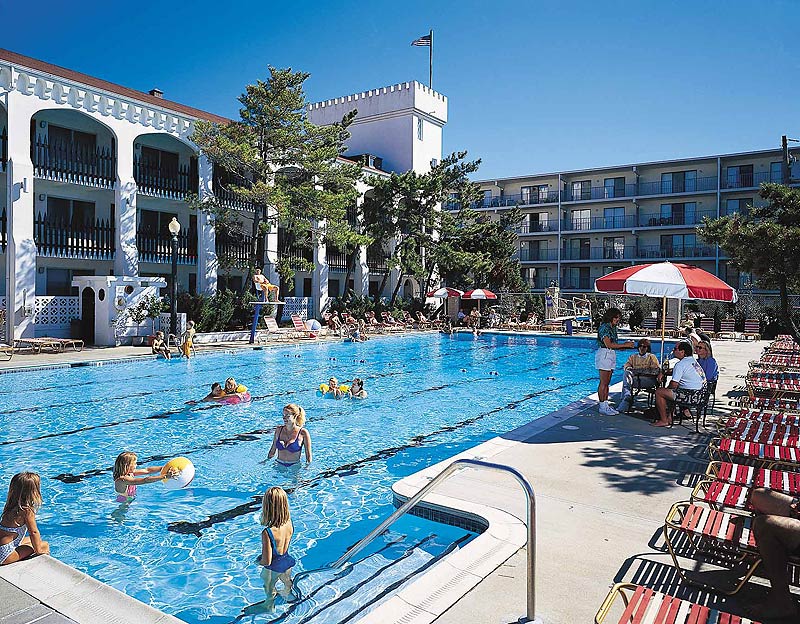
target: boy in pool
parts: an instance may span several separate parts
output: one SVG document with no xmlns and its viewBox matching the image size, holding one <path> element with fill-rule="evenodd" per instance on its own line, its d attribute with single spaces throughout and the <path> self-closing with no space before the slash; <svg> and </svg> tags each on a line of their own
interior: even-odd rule
<svg viewBox="0 0 800 624">
<path fill-rule="evenodd" d="M 156 333 L 152 343 L 152 353 L 158 355 L 163 355 L 165 359 L 171 359 L 171 353 L 164 339 L 164 333 L 161 331 L 156 332 Z"/>
<path fill-rule="evenodd" d="M 341 399 L 345 393 L 340 389 L 338 381 L 335 377 L 330 377 L 328 385 L 329 387 L 328 392 L 332 394 L 335 399 Z"/>
<path fill-rule="evenodd" d="M 189 405 L 195 405 L 199 402 L 207 402 L 220 400 L 226 398 L 227 394 L 226 393 L 219 382 L 215 382 L 211 385 L 211 389 L 208 395 L 207 395 L 199 401 L 187 401 L 186 404 Z"/>
</svg>

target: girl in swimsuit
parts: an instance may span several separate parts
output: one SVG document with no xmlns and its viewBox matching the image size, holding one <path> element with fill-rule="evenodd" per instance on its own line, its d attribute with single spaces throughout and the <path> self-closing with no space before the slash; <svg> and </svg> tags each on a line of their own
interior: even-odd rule
<svg viewBox="0 0 800 624">
<path fill-rule="evenodd" d="M 367 398 L 368 394 L 364 387 L 363 379 L 358 378 L 354 378 L 350 387 L 348 391 L 348 395 L 352 398 L 363 399 Z"/>
<path fill-rule="evenodd" d="M 274 457 L 277 452 L 277 461 L 279 465 L 290 466 L 300 463 L 301 451 L 305 449 L 307 463 L 312 462 L 312 451 L 310 434 L 304 427 L 306 417 L 305 410 L 297 404 L 287 404 L 283 410 L 283 417 L 284 425 L 277 427 L 274 436 L 273 442 L 268 455 L 268 460 Z"/>
<path fill-rule="evenodd" d="M 42 503 L 39 474 L 31 472 L 22 472 L 13 476 L 10 483 L 7 498 L 0 521 L 0 565 L 6 565 L 39 554 L 50 554 L 49 543 L 42 540 L 36 523 L 35 516 Z"/>
<path fill-rule="evenodd" d="M 296 562 L 292 556 L 287 553 L 293 533 L 293 526 L 291 521 L 287 495 L 281 487 L 270 487 L 263 496 L 260 523 L 264 528 L 261 533 L 261 554 L 258 563 L 264 567 L 261 574 L 264 584 L 266 596 L 265 604 L 268 610 L 272 610 L 275 598 L 278 593 L 276 586 L 279 579 L 283 582 L 283 588 L 280 595 L 287 598 L 292 588 L 291 571 Z"/>
<path fill-rule="evenodd" d="M 129 503 L 133 501 L 136 495 L 137 485 L 156 482 L 165 478 L 161 473 L 164 466 L 154 466 L 137 470 L 137 455 L 132 452 L 122 452 L 115 461 L 113 472 L 116 501 L 122 503 Z M 166 478 L 176 477 L 177 471 L 171 470 L 167 473 Z M 143 477 L 138 475 L 149 475 Z"/>
</svg>

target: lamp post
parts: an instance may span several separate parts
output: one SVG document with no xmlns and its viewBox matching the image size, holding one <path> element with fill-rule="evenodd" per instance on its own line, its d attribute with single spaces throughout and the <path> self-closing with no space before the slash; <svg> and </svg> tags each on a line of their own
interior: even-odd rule
<svg viewBox="0 0 800 624">
<path fill-rule="evenodd" d="M 178 248 L 178 237 L 181 227 L 176 217 L 173 217 L 168 226 L 172 239 L 172 264 L 171 281 L 170 312 L 170 333 L 177 336 L 177 270 Z"/>
</svg>

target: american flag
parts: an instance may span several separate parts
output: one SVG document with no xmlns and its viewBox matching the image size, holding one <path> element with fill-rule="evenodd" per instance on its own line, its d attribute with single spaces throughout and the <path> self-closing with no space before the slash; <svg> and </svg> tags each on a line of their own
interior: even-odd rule
<svg viewBox="0 0 800 624">
<path fill-rule="evenodd" d="M 411 42 L 411 46 L 431 46 L 431 35 L 429 34 L 421 37 Z"/>
</svg>

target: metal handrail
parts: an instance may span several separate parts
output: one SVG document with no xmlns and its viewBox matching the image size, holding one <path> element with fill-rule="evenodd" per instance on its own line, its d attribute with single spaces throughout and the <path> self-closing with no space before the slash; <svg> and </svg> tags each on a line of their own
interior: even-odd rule
<svg viewBox="0 0 800 624">
<path fill-rule="evenodd" d="M 527 585 L 526 618 L 519 621 L 536 622 L 542 623 L 535 618 L 535 550 L 536 546 L 535 509 L 535 495 L 534 490 L 522 474 L 510 466 L 477 460 L 464 458 L 456 460 L 449 465 L 426 485 L 410 498 L 379 525 L 336 560 L 329 568 L 339 568 L 351 558 L 365 548 L 369 543 L 386 530 L 398 519 L 419 502 L 427 494 L 454 472 L 463 467 L 483 468 L 508 473 L 515 477 L 522 487 L 526 495 L 526 511 L 528 536 L 527 543 Z"/>
</svg>

